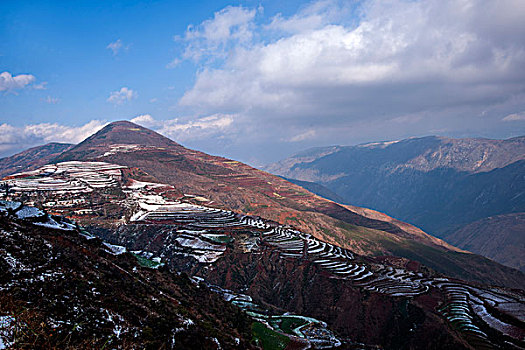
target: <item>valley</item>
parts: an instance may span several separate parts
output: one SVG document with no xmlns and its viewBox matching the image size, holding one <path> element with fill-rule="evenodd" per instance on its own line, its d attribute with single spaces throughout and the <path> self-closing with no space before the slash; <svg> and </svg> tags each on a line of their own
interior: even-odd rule
<svg viewBox="0 0 525 350">
<path fill-rule="evenodd" d="M 525 210 L 524 193 L 525 140 L 524 136 L 503 140 L 495 140 L 479 138 L 463 139 L 430 136 L 395 141 L 370 143 L 353 146 L 335 146 L 310 149 L 296 154 L 282 161 L 267 166 L 265 170 L 287 178 L 305 188 L 343 203 L 377 210 L 414 225 L 431 234 L 459 247 L 490 258 L 515 268 L 520 268 L 519 259 L 506 259 L 504 252 L 516 256 L 515 247 L 523 247 L 525 240 L 525 226 L 515 226 L 520 222 L 500 220 L 498 230 L 502 237 L 495 239 L 487 234 L 476 234 L 471 230 L 476 228 L 475 222 L 488 222 L 487 218 L 510 214 L 519 214 Z M 480 247 L 497 244 L 492 253 Z M 504 236 L 517 232 L 512 244 Z"/>
</svg>

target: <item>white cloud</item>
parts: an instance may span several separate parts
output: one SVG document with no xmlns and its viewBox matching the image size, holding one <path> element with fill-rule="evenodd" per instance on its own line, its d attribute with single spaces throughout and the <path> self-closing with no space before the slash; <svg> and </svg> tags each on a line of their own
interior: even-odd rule
<svg viewBox="0 0 525 350">
<path fill-rule="evenodd" d="M 60 102 L 60 99 L 56 97 L 49 96 L 45 97 L 47 98 L 41 99 L 45 102 L 49 104 L 56 104 Z"/>
<path fill-rule="evenodd" d="M 157 124 L 157 121 L 153 119 L 153 117 L 152 116 L 148 114 L 143 114 L 145 115 L 140 115 L 131 119 L 131 122 L 141 125 L 148 128 Z"/>
<path fill-rule="evenodd" d="M 14 76 L 6 71 L 0 74 L 0 91 L 9 91 L 21 89 L 29 85 L 34 83 L 36 81 L 36 77 L 30 74 L 21 74 Z"/>
<path fill-rule="evenodd" d="M 517 113 L 513 113 L 506 116 L 507 117 L 502 118 L 502 120 L 507 122 L 512 121 L 524 121 L 525 119 L 525 111 L 524 111 Z"/>
<path fill-rule="evenodd" d="M 52 142 L 72 143 L 74 144 L 78 143 L 99 130 L 108 123 L 97 120 L 93 120 L 79 127 L 72 126 L 68 126 L 56 123 L 49 123 L 31 124 L 20 127 L 16 127 L 6 123 L 0 125 L 0 154 L 4 154 L 47 143 Z"/>
<path fill-rule="evenodd" d="M 109 97 L 108 97 L 107 101 L 114 104 L 119 105 L 136 98 L 138 95 L 135 91 L 126 87 L 122 87 L 120 90 L 111 92 Z"/>
<path fill-rule="evenodd" d="M 241 6 L 237 7 L 229 6 L 224 9 L 215 13 L 213 19 L 206 20 L 197 26 L 189 25 L 183 38 L 175 37 L 175 41 L 183 41 L 186 45 L 181 58 L 176 58 L 166 66 L 170 68 L 174 67 L 180 63 L 182 59 L 190 59 L 196 61 L 203 59 L 214 60 L 218 58 L 223 58 L 227 51 L 236 46 L 250 44 L 253 37 L 253 21 L 256 14 L 256 10 L 250 10 Z"/>
<path fill-rule="evenodd" d="M 47 86 L 47 82 L 41 82 L 41 83 L 33 85 L 33 89 L 38 90 L 46 90 Z"/>
<path fill-rule="evenodd" d="M 23 135 L 39 138 L 46 142 L 78 143 L 102 128 L 107 124 L 98 120 L 93 120 L 79 127 L 75 127 L 67 126 L 56 123 L 46 123 L 27 125 L 23 129 Z"/>
<path fill-rule="evenodd" d="M 347 3 L 339 4 L 333 0 L 323 0 L 314 2 L 303 8 L 294 15 L 288 18 L 286 18 L 280 13 L 272 18 L 271 23 L 264 27 L 265 29 L 284 32 L 287 33 L 299 33 L 322 28 L 322 27 L 332 23 L 337 22 L 344 18 L 350 14 L 350 9 Z"/>
<path fill-rule="evenodd" d="M 196 140 L 211 137 L 211 136 L 220 137 L 229 132 L 233 126 L 235 115 L 219 114 L 197 118 L 178 118 L 167 120 L 157 120 L 148 114 L 140 115 L 132 119 L 131 122 L 150 128 L 176 141 L 181 142 L 191 140 Z"/>
<path fill-rule="evenodd" d="M 15 142 L 17 137 L 15 132 L 16 128 L 6 123 L 2 124 L 0 124 L 0 145 L 10 144 Z"/>
<path fill-rule="evenodd" d="M 313 3 L 290 17 L 278 15 L 265 25 L 259 25 L 255 19 L 256 10 L 228 7 L 185 35 L 186 53 L 182 58 L 197 60 L 203 64 L 193 85 L 179 101 L 179 105 L 191 108 L 201 114 L 228 113 L 242 115 L 236 122 L 257 126 L 258 135 L 275 126 L 268 134 L 297 130 L 300 124 L 315 128 L 335 128 L 339 130 L 368 120 L 377 122 L 395 120 L 399 131 L 409 115 L 415 130 L 422 132 L 441 128 L 453 118 L 456 128 L 469 128 L 475 123 L 471 116 L 479 115 L 482 110 L 494 111 L 483 120 L 499 120 L 496 110 L 502 108 L 512 96 L 522 96 L 525 89 L 525 42 L 522 37 L 525 32 L 525 2 L 518 0 L 496 2 L 485 0 L 455 0 L 389 1 L 371 0 L 360 2 L 356 8 L 334 0 Z M 231 40 L 231 31 L 218 29 L 215 37 L 209 28 L 220 26 L 219 14 L 244 13 L 240 22 L 245 30 L 244 41 Z M 224 58 L 224 62 L 209 64 L 208 58 L 213 52 Z M 513 105 L 525 106 L 525 99 L 517 102 L 514 97 Z"/>
<path fill-rule="evenodd" d="M 316 131 L 314 130 L 310 130 L 303 132 L 294 136 L 289 139 L 290 142 L 297 142 L 304 141 L 306 140 L 315 138 L 316 134 Z"/>
<path fill-rule="evenodd" d="M 110 50 L 111 50 L 113 55 L 116 56 L 122 51 L 120 50 L 128 50 L 130 46 L 131 45 L 124 45 L 124 44 L 121 39 L 115 40 L 117 41 L 112 42 L 105 47 Z"/>
</svg>

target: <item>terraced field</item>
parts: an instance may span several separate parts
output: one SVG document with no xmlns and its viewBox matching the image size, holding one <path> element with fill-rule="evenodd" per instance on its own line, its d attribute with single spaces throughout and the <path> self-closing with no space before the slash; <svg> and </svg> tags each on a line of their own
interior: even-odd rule
<svg viewBox="0 0 525 350">
<path fill-rule="evenodd" d="M 248 295 L 239 293 L 213 285 L 208 284 L 211 290 L 223 295 L 224 299 L 231 302 L 242 309 L 255 320 L 280 333 L 284 334 L 306 349 L 309 346 L 319 349 L 338 347 L 342 344 L 328 327 L 326 323 L 310 317 L 289 314 L 275 315 L 263 307 L 253 302 L 253 298 Z M 204 281 L 200 278 L 194 277 L 197 282 Z"/>
<path fill-rule="evenodd" d="M 117 182 L 121 177 L 121 169 L 127 168 L 122 166 L 101 162 L 84 162 L 73 161 L 56 164 L 50 164 L 36 170 L 13 175 L 6 178 L 6 182 L 11 186 L 13 191 L 18 192 L 47 191 L 66 193 L 90 192 L 97 188 L 113 187 L 117 187 Z"/>
<path fill-rule="evenodd" d="M 126 167 L 100 162 L 67 162 L 46 166 L 34 171 L 14 175 L 6 180 L 10 187 L 10 197 L 16 199 L 25 195 L 43 207 L 60 208 L 60 203 L 77 212 L 92 208 L 86 205 L 93 202 L 94 194 L 104 195 L 106 205 L 113 205 L 123 216 L 118 218 L 119 227 L 117 231 L 106 230 L 106 237 L 140 255 L 190 271 L 187 267 L 192 265 L 211 266 L 237 248 L 243 253 L 256 255 L 268 250 L 276 252 L 282 261 L 299 261 L 309 263 L 332 280 L 348 282 L 356 289 L 397 299 L 410 299 L 426 294 L 437 293 L 442 296 L 438 307 L 431 310 L 447 321 L 449 327 L 457 331 L 475 348 L 512 347 L 525 347 L 525 297 L 523 292 L 471 284 L 432 273 L 416 271 L 363 257 L 343 248 L 327 243 L 301 231 L 271 221 L 174 199 L 167 194 L 174 189 L 168 185 L 124 178 L 124 172 L 129 171 Z M 234 303 L 244 309 L 255 319 L 276 331 L 320 347 L 327 346 L 326 342 L 318 339 L 332 339 L 332 346 L 339 341 L 320 321 L 307 318 L 266 312 L 266 308 L 252 302 L 251 298 L 240 291 L 219 291 Z M 52 222 L 47 219 L 40 224 L 59 225 L 66 227 L 71 223 Z M 25 215 L 36 219 L 43 217 L 42 212 L 32 212 Z"/>
<path fill-rule="evenodd" d="M 499 334 L 516 346 L 522 346 L 525 338 L 525 330 L 523 326 L 525 319 L 525 298 L 521 292 L 514 292 L 493 287 L 481 287 L 444 277 L 433 277 L 405 269 L 367 261 L 347 250 L 322 241 L 296 230 L 259 219 L 232 214 L 232 212 L 187 205 L 170 213 L 165 210 L 152 212 L 144 217 L 144 223 L 153 224 L 152 218 L 156 218 L 157 223 L 167 220 L 173 224 L 184 225 L 201 231 L 178 230 L 174 233 L 173 238 L 186 248 L 193 249 L 195 258 L 200 262 L 211 263 L 217 260 L 226 249 L 213 248 L 213 257 L 208 259 L 200 257 L 207 254 L 202 247 L 209 247 L 210 243 L 203 244 L 206 240 L 206 230 L 221 231 L 235 239 L 237 232 L 250 230 L 257 239 L 257 246 L 270 246 L 278 251 L 282 259 L 306 259 L 333 276 L 332 278 L 351 281 L 357 288 L 394 297 L 409 298 L 427 293 L 431 289 L 437 289 L 446 297 L 438 311 L 447 321 L 451 327 L 461 332 L 469 342 L 477 348 L 491 348 L 496 345 L 491 339 L 494 334 Z"/>
</svg>

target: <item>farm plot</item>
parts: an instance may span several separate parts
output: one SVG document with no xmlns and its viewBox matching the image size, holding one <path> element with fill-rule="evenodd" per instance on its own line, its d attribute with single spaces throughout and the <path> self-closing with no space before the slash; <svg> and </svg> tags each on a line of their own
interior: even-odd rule
<svg viewBox="0 0 525 350">
<path fill-rule="evenodd" d="M 242 309 L 258 323 L 279 334 L 284 335 L 293 339 L 298 338 L 308 343 L 312 347 L 318 349 L 339 347 L 341 345 L 340 341 L 328 327 L 326 323 L 314 318 L 297 315 L 287 314 L 275 315 L 253 301 L 249 295 L 238 293 L 213 285 L 207 284 L 211 290 L 222 295 L 224 299 L 233 303 Z"/>
<path fill-rule="evenodd" d="M 70 196 L 76 193 L 87 193 L 99 188 L 116 187 L 122 175 L 120 171 L 126 167 L 102 162 L 86 162 L 72 161 L 55 164 L 50 164 L 33 171 L 20 173 L 9 176 L 4 182 L 8 184 L 12 192 L 34 192 L 38 191 L 49 192 Z"/>
<path fill-rule="evenodd" d="M 283 258 L 306 258 L 322 269 L 333 274 L 335 278 L 349 280 L 357 286 L 369 291 L 397 297 L 410 298 L 426 293 L 432 288 L 440 289 L 446 295 L 447 301 L 439 311 L 452 326 L 466 335 L 471 343 L 481 347 L 495 345 L 490 342 L 485 329 L 489 328 L 519 343 L 525 339 L 525 330 L 511 323 L 507 320 L 509 316 L 522 323 L 525 316 L 525 301 L 522 295 L 515 294 L 501 290 L 496 291 L 488 289 L 473 287 L 466 283 L 458 281 L 451 281 L 445 278 L 433 278 L 401 268 L 396 268 L 380 264 L 357 262 L 353 254 L 339 247 L 318 240 L 308 235 L 282 227 L 277 227 L 263 232 L 262 237 L 264 243 L 276 248 Z"/>
</svg>

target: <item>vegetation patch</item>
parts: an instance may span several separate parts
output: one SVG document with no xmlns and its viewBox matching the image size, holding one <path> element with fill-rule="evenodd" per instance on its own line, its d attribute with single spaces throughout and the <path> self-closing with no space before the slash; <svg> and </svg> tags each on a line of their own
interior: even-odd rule
<svg viewBox="0 0 525 350">
<path fill-rule="evenodd" d="M 296 329 L 310 323 L 306 319 L 290 316 L 281 316 L 277 317 L 272 317 L 270 320 L 270 324 L 272 327 L 281 331 L 284 333 L 297 336 Z"/>
<path fill-rule="evenodd" d="M 257 345 L 262 347 L 265 350 L 278 350 L 285 349 L 290 341 L 289 338 L 270 329 L 261 322 L 254 322 L 252 325 L 252 329 L 253 339 Z"/>
<path fill-rule="evenodd" d="M 137 254 L 133 253 L 131 253 L 137 260 L 140 266 L 150 268 L 155 268 L 159 266 L 160 264 L 160 263 L 153 261 Z"/>
</svg>

